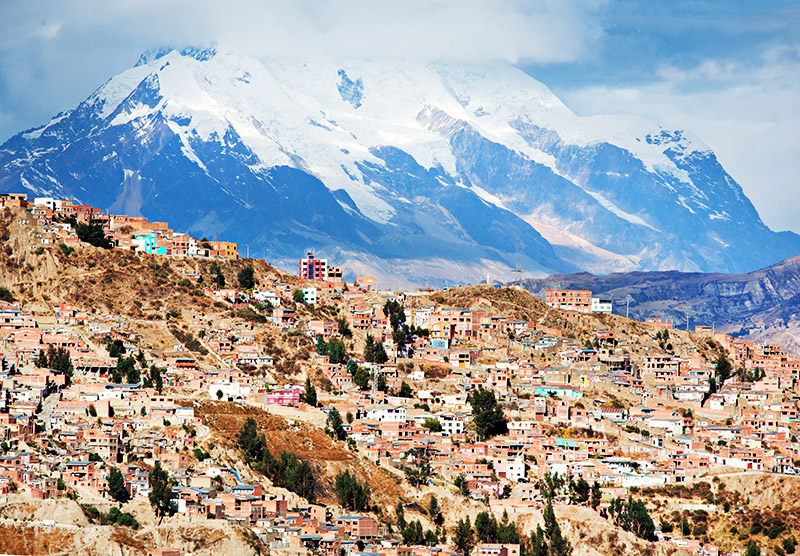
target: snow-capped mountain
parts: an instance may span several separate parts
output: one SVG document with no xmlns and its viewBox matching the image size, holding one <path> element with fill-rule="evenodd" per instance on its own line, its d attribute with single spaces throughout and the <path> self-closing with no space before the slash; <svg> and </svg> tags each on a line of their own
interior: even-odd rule
<svg viewBox="0 0 800 556">
<path fill-rule="evenodd" d="M 710 149 L 684 131 L 670 131 L 630 117 L 576 117 L 547 88 L 511 65 L 476 67 L 446 64 L 352 60 L 256 60 L 215 45 L 204 49 L 164 50 L 145 53 L 134 67 L 110 79 L 74 110 L 60 114 L 42 127 L 19 133 L 0 147 L 0 190 L 69 197 L 109 210 L 168 221 L 174 229 L 249 244 L 250 252 L 287 265 L 310 248 L 357 273 L 402 276 L 406 282 L 475 280 L 488 274 L 506 280 L 517 266 L 530 276 L 586 269 L 597 272 L 638 269 L 745 271 L 800 253 L 800 236 L 768 230 L 739 186 L 719 164 Z"/>
</svg>

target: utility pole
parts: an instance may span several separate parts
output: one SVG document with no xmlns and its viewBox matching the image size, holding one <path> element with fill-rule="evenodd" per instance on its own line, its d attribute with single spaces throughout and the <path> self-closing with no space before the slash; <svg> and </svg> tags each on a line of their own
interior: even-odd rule
<svg viewBox="0 0 800 556">
<path fill-rule="evenodd" d="M 374 365 L 373 369 L 372 386 L 372 393 L 371 391 L 373 403 L 376 397 L 378 389 L 378 376 L 380 372 L 379 368 L 378 368 L 377 364 L 372 364 Z"/>
</svg>

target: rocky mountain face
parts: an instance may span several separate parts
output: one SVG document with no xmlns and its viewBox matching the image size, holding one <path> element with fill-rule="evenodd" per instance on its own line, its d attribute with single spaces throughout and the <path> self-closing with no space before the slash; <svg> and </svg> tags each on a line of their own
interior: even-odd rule
<svg viewBox="0 0 800 556">
<path fill-rule="evenodd" d="M 757 271 L 744 274 L 730 274 L 666 272 L 643 272 L 617 273 L 601 276 L 584 273 L 568 275 L 553 275 L 544 279 L 523 280 L 524 287 L 542 298 L 547 288 L 588 289 L 598 296 L 610 298 L 614 301 L 614 313 L 625 315 L 628 309 L 631 317 L 640 320 L 656 317 L 672 321 L 676 327 L 684 329 L 688 315 L 691 330 L 696 325 L 713 325 L 719 332 L 729 332 L 758 341 L 773 341 L 800 354 L 800 257 L 795 257 Z"/>
<path fill-rule="evenodd" d="M 351 60 L 255 60 L 219 46 L 146 52 L 134 67 L 110 79 L 75 109 L 58 115 L 42 127 L 19 133 L 0 146 L 0 190 L 71 198 L 111 211 L 168 221 L 175 230 L 246 243 L 251 252 L 287 268 L 309 248 L 354 272 L 393 278 L 394 285 L 464 283 L 490 276 L 507 280 L 516 267 L 533 276 L 584 270 L 596 272 L 676 269 L 686 271 L 748 271 L 800 253 L 800 237 L 767 229 L 739 186 L 719 164 L 710 149 L 689 135 L 626 117 L 576 117 L 547 88 L 511 66 L 473 67 L 445 64 Z"/>
</svg>

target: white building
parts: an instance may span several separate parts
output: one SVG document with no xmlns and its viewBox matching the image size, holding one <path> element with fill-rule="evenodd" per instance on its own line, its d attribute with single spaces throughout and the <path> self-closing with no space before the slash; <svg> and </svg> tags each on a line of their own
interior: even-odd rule
<svg viewBox="0 0 800 556">
<path fill-rule="evenodd" d="M 405 406 L 375 406 L 366 410 L 366 419 L 382 422 L 395 422 L 404 423 L 407 419 L 407 414 Z"/>
<path fill-rule="evenodd" d="M 248 396 L 251 392 L 251 386 L 239 383 L 240 382 L 216 382 L 208 384 L 208 391 L 210 396 L 215 399 L 217 398 L 217 392 L 222 390 L 223 398 L 229 397 L 234 398 Z"/>
<path fill-rule="evenodd" d="M 307 287 L 302 289 L 304 297 L 304 303 L 309 304 L 315 305 L 317 302 L 317 289 L 314 287 Z"/>
<path fill-rule="evenodd" d="M 444 413 L 436 416 L 442 426 L 443 431 L 448 433 L 450 435 L 462 434 L 465 428 L 465 424 L 464 420 L 451 413 Z"/>
<path fill-rule="evenodd" d="M 664 418 L 652 417 L 646 420 L 647 426 L 651 429 L 659 429 L 664 430 L 667 435 L 674 436 L 680 436 L 683 432 L 683 418 Z"/>
<path fill-rule="evenodd" d="M 494 470 L 500 478 L 504 477 L 509 480 L 516 482 L 525 477 L 525 465 L 524 458 L 520 457 L 513 458 L 497 459 L 494 462 Z"/>
<path fill-rule="evenodd" d="M 257 300 L 262 303 L 268 302 L 272 307 L 279 307 L 281 304 L 281 299 L 275 290 L 254 290 L 252 294 L 253 298 Z"/>
<path fill-rule="evenodd" d="M 591 313 L 612 313 L 612 300 L 608 299 L 598 298 L 593 297 L 591 305 Z"/>
<path fill-rule="evenodd" d="M 413 320 L 410 324 L 417 328 L 427 328 L 429 324 L 429 317 L 433 314 L 434 310 L 433 307 L 416 308 L 413 313 Z M 409 324 L 407 318 L 406 320 L 406 324 Z"/>
</svg>

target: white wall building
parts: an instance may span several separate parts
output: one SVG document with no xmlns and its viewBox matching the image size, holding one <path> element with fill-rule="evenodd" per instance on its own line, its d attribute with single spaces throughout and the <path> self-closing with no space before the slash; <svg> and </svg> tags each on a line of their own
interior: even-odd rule
<svg viewBox="0 0 800 556">
<path fill-rule="evenodd" d="M 223 398 L 230 397 L 235 398 L 248 396 L 251 392 L 251 386 L 242 384 L 237 382 L 216 382 L 208 384 L 208 391 L 210 396 L 215 399 L 217 398 L 217 392 L 221 390 L 223 393 Z"/>
<path fill-rule="evenodd" d="M 592 313 L 612 313 L 612 309 L 613 305 L 612 300 L 608 299 L 600 298 L 592 297 L 591 308 Z"/>
<path fill-rule="evenodd" d="M 366 419 L 382 422 L 395 422 L 404 423 L 407 419 L 407 415 L 406 408 L 402 406 L 376 406 L 366 410 Z"/>
<path fill-rule="evenodd" d="M 302 289 L 304 296 L 304 303 L 309 304 L 315 305 L 317 302 L 317 289 L 314 287 L 307 287 Z"/>
<path fill-rule="evenodd" d="M 281 299 L 275 290 L 254 290 L 252 294 L 253 298 L 257 300 L 262 303 L 268 302 L 272 307 L 279 307 L 281 304 Z"/>
</svg>

